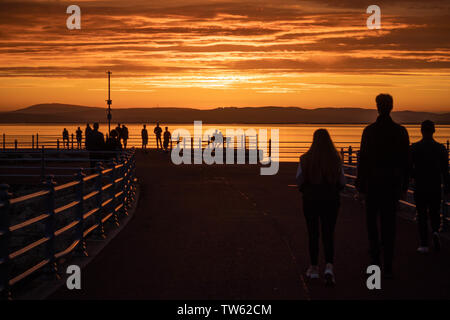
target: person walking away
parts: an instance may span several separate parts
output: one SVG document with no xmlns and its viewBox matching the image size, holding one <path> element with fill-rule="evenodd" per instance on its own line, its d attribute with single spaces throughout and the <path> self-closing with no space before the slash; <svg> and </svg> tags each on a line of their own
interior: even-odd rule
<svg viewBox="0 0 450 320">
<path fill-rule="evenodd" d="M 303 202 L 303 210 L 307 227 L 309 243 L 309 251 L 311 264 L 306 272 L 306 276 L 311 279 L 315 279 L 319 278 L 318 256 L 319 256 L 319 237 L 321 233 L 324 249 L 326 266 L 325 267 L 324 276 L 327 285 L 331 286 L 335 284 L 335 277 L 333 268 L 334 258 L 334 234 L 340 203 L 340 191 L 345 187 L 345 180 L 340 153 L 336 149 L 327 130 L 323 129 L 319 129 L 314 133 L 312 145 L 308 151 L 300 157 L 300 161 L 297 172 L 296 178 L 299 189 L 302 194 Z"/>
<path fill-rule="evenodd" d="M 168 130 L 168 127 L 165 127 L 164 138 L 164 148 L 165 152 L 168 152 L 169 150 L 169 142 L 170 144 L 170 149 L 172 149 L 172 143 L 171 134 Z"/>
<path fill-rule="evenodd" d="M 123 148 L 126 149 L 127 147 L 127 141 L 129 137 L 129 133 L 128 128 L 124 125 L 123 124 L 121 132 L 123 141 Z"/>
<path fill-rule="evenodd" d="M 98 123 L 94 123 L 93 130 L 90 135 L 90 141 L 89 145 L 90 147 L 89 151 L 90 162 L 91 168 L 95 168 L 96 164 L 96 160 L 97 158 L 98 160 L 101 155 L 99 151 L 104 151 L 105 149 L 105 144 L 104 135 L 99 130 L 99 125 Z"/>
<path fill-rule="evenodd" d="M 118 134 L 116 130 L 115 129 L 110 132 L 110 134 L 105 143 L 105 150 L 109 152 L 105 155 L 105 159 L 110 160 L 116 158 L 118 152 L 122 151 L 122 146 L 118 138 Z"/>
<path fill-rule="evenodd" d="M 141 130 L 142 144 L 142 149 L 145 150 L 146 150 L 148 142 L 148 132 L 146 128 L 146 125 L 143 125 L 143 129 Z"/>
<path fill-rule="evenodd" d="M 377 107 L 379 115 L 376 122 L 366 127 L 363 132 L 360 147 L 360 156 L 356 184 L 359 198 L 366 202 L 366 218 L 371 265 L 381 266 L 381 247 L 383 251 L 383 273 L 385 278 L 393 278 L 393 265 L 396 228 L 396 212 L 399 199 L 405 199 L 409 180 L 409 136 L 406 128 L 392 121 L 390 114 L 393 108 L 393 97 L 387 94 L 379 94 L 376 99 Z M 380 246 L 378 224 L 380 219 L 381 238 L 382 246 Z"/>
<path fill-rule="evenodd" d="M 90 148 L 89 144 L 90 142 L 90 136 L 92 132 L 92 128 L 90 127 L 89 122 L 86 126 L 85 131 L 85 147 L 88 151 Z"/>
<path fill-rule="evenodd" d="M 78 130 L 77 128 L 76 132 L 77 148 L 80 149 L 82 148 L 82 131 L 80 127 L 78 127 Z"/>
<path fill-rule="evenodd" d="M 162 130 L 160 126 L 159 122 L 157 122 L 156 127 L 154 129 L 154 133 L 156 137 L 156 145 L 158 151 L 159 149 L 159 148 L 163 149 L 161 138 Z"/>
<path fill-rule="evenodd" d="M 69 133 L 67 129 L 65 127 L 62 134 L 63 138 L 63 147 L 69 149 Z"/>
<path fill-rule="evenodd" d="M 416 143 L 412 144 L 411 149 L 412 175 L 414 186 L 414 195 L 418 217 L 418 226 L 420 243 L 417 252 L 424 254 L 429 253 L 428 224 L 428 216 L 430 221 L 432 232 L 432 237 L 435 250 L 439 251 L 441 247 L 439 232 L 441 224 L 440 210 L 442 191 L 442 184 L 444 187 L 444 195 L 447 196 L 449 192 L 448 153 L 445 146 L 435 141 L 433 137 L 435 130 L 435 124 L 431 121 L 427 120 L 422 123 L 421 128 L 423 139 Z"/>
<path fill-rule="evenodd" d="M 122 127 L 120 123 L 118 123 L 116 128 L 115 129 L 118 135 L 118 139 L 121 144 L 122 138 Z"/>
</svg>

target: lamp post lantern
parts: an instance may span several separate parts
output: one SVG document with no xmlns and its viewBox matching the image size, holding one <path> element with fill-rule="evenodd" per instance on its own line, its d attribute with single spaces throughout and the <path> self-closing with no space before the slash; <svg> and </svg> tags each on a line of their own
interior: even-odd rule
<svg viewBox="0 0 450 320">
<path fill-rule="evenodd" d="M 107 101 L 108 109 L 107 117 L 108 123 L 108 136 L 110 135 L 110 131 L 111 119 L 112 118 L 111 113 L 111 107 L 112 101 L 110 97 L 110 80 L 111 72 L 109 71 L 107 71 L 108 77 L 108 100 L 105 101 Z"/>
</svg>

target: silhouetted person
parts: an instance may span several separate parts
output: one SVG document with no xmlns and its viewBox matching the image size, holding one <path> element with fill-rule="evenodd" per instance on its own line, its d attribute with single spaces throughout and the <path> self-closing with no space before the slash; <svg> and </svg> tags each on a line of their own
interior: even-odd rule
<svg viewBox="0 0 450 320">
<path fill-rule="evenodd" d="M 156 141 L 157 151 L 160 147 L 161 149 L 163 148 L 162 143 L 161 137 L 162 133 L 162 130 L 159 124 L 159 122 L 157 122 L 156 127 L 154 129 L 154 133 L 156 137 Z"/>
<path fill-rule="evenodd" d="M 118 139 L 121 144 L 122 136 L 122 127 L 120 123 L 118 123 L 116 128 L 113 130 L 117 130 L 116 131 L 118 135 Z"/>
<path fill-rule="evenodd" d="M 439 231 L 441 223 L 440 215 L 440 211 L 442 188 L 443 183 L 445 195 L 449 193 L 448 153 L 445 147 L 433 139 L 433 135 L 435 132 L 435 127 L 432 121 L 427 120 L 422 123 L 421 130 L 423 136 L 422 140 L 412 145 L 411 149 L 412 171 L 412 176 L 414 180 L 415 190 L 414 195 L 418 217 L 418 224 L 420 241 L 420 245 L 418 249 L 419 253 L 429 253 L 428 236 L 428 215 L 430 219 L 433 236 L 433 242 L 436 250 L 440 251 L 440 242 Z"/>
<path fill-rule="evenodd" d="M 112 153 L 113 152 L 117 152 L 122 150 L 122 146 L 119 140 L 117 131 L 115 129 L 111 131 L 109 136 L 106 141 L 105 146 L 106 151 L 110 151 L 111 153 L 107 153 L 106 156 L 107 159 L 112 159 L 116 157 L 116 153 Z"/>
<path fill-rule="evenodd" d="M 90 127 L 89 122 L 86 126 L 85 131 L 85 147 L 88 151 L 90 148 L 90 139 L 91 141 L 90 137 L 92 132 L 92 128 Z"/>
<path fill-rule="evenodd" d="M 90 148 L 89 151 L 94 151 L 89 154 L 91 161 L 91 168 L 94 168 L 96 165 L 96 161 L 92 159 L 97 159 L 101 156 L 100 155 L 99 151 L 101 151 L 105 150 L 105 144 L 104 135 L 99 130 L 99 125 L 98 123 L 94 123 L 93 130 L 90 135 L 90 140 L 89 144 Z"/>
<path fill-rule="evenodd" d="M 143 129 L 141 130 L 142 144 L 142 149 L 145 150 L 146 150 L 148 142 L 148 132 L 146 128 L 146 125 L 143 125 Z"/>
<path fill-rule="evenodd" d="M 80 127 L 78 127 L 78 130 L 77 128 L 76 132 L 77 148 L 80 149 L 82 148 L 82 131 Z"/>
<path fill-rule="evenodd" d="M 311 264 L 306 273 L 307 277 L 311 279 L 319 278 L 319 271 L 318 262 L 320 229 L 324 248 L 326 266 L 324 276 L 328 285 L 334 285 L 335 281 L 333 268 L 334 258 L 334 233 L 338 212 L 340 205 L 340 191 L 345 187 L 345 177 L 343 171 L 341 158 L 333 143 L 327 130 L 323 129 L 319 129 L 314 133 L 313 142 L 308 152 L 301 156 L 296 177 L 298 186 L 303 195 L 303 209 L 308 231 L 310 260 Z"/>
<path fill-rule="evenodd" d="M 118 123 L 116 128 L 115 129 L 118 135 L 118 138 L 119 140 L 122 139 L 122 127 L 120 123 Z"/>
<path fill-rule="evenodd" d="M 122 135 L 123 144 L 123 148 L 126 149 L 127 147 L 127 142 L 129 138 L 129 133 L 128 128 L 124 125 L 122 125 L 121 135 Z"/>
<path fill-rule="evenodd" d="M 219 131 L 216 129 L 211 139 L 212 143 L 214 148 L 216 148 L 220 147 L 220 144 L 223 143 L 223 134 Z"/>
<path fill-rule="evenodd" d="M 396 212 L 399 198 L 405 198 L 408 186 L 409 146 L 409 137 L 406 129 L 392 120 L 390 114 L 393 108 L 393 98 L 387 94 L 380 94 L 376 99 L 379 116 L 376 122 L 366 127 L 363 132 L 360 149 L 360 158 L 356 186 L 360 197 L 366 200 L 366 213 L 371 265 L 381 265 L 381 251 L 378 226 L 378 218 L 380 221 L 382 246 L 383 250 L 383 268 L 384 276 L 388 278 L 392 277 L 394 249 L 396 229 Z"/>
<path fill-rule="evenodd" d="M 63 138 L 63 147 L 67 148 L 68 150 L 69 146 L 69 133 L 67 129 L 65 127 L 62 134 Z"/>
<path fill-rule="evenodd" d="M 172 143 L 171 134 L 168 130 L 168 127 L 165 127 L 164 138 L 164 149 L 167 153 L 169 149 L 169 143 L 170 145 L 170 149 L 172 149 Z"/>
</svg>

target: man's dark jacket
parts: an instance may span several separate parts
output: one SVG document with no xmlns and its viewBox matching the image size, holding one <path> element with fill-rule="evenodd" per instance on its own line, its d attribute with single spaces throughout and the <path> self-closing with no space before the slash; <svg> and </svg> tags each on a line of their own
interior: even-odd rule
<svg viewBox="0 0 450 320">
<path fill-rule="evenodd" d="M 415 190 L 420 193 L 428 193 L 430 192 L 440 194 L 441 190 L 441 186 L 443 183 L 446 193 L 448 192 L 450 182 L 448 170 L 448 152 L 444 146 L 433 139 L 425 139 L 413 144 L 411 148 L 412 166 L 412 177 L 414 178 Z"/>
<path fill-rule="evenodd" d="M 359 192 L 383 196 L 392 196 L 399 199 L 402 192 L 407 191 L 409 178 L 408 174 L 409 162 L 409 136 L 407 130 L 402 126 L 394 122 L 390 116 L 379 116 L 376 122 L 366 127 L 362 136 L 360 151 L 360 156 L 356 186 Z"/>
</svg>

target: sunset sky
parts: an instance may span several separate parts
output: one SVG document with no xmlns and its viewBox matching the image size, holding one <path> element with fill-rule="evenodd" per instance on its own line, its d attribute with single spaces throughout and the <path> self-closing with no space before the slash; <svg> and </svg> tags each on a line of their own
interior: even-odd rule
<svg viewBox="0 0 450 320">
<path fill-rule="evenodd" d="M 170 0 L 50 1 L 10 1 L 0 0 L 0 110 L 16 109 L 39 103 L 55 102 L 105 107 L 107 79 L 106 70 L 112 70 L 112 107 L 182 107 L 205 108 L 236 106 L 296 106 L 309 108 L 326 107 L 373 107 L 376 94 L 387 91 L 393 95 L 397 109 L 450 112 L 450 1 L 370 1 L 340 0 L 297 1 L 291 0 L 262 1 L 258 0 Z M 66 8 L 73 4 L 80 5 L 82 14 L 81 30 L 68 30 L 66 26 Z M 366 8 L 372 4 L 380 5 L 382 15 L 382 30 L 368 30 Z"/>
</svg>

